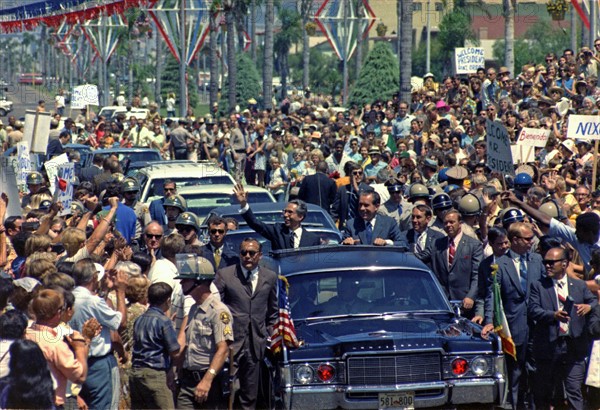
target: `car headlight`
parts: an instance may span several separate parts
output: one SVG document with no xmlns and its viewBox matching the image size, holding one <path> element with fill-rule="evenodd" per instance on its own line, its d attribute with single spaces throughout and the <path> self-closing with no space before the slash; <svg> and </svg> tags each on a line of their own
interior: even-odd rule
<svg viewBox="0 0 600 410">
<path fill-rule="evenodd" d="M 485 375 L 488 371 L 489 367 L 488 362 L 485 358 L 481 357 L 475 357 L 471 362 L 471 370 L 476 376 L 480 376 Z"/>
<path fill-rule="evenodd" d="M 295 377 L 298 382 L 302 384 L 306 384 L 311 383 L 313 379 L 314 373 L 313 369 L 308 365 L 302 365 L 298 366 L 295 373 Z"/>
</svg>

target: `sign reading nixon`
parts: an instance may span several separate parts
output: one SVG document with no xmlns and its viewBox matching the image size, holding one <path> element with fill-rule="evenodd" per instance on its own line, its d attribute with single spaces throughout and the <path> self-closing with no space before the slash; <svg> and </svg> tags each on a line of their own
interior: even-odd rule
<svg viewBox="0 0 600 410">
<path fill-rule="evenodd" d="M 568 121 L 567 138 L 576 139 L 581 139 L 600 140 L 600 117 L 596 115 L 570 115 Z"/>
<path fill-rule="evenodd" d="M 484 49 L 477 47 L 465 47 L 463 48 L 455 48 L 455 62 L 456 74 L 462 74 L 475 73 L 477 69 L 485 66 L 485 62 Z"/>
<path fill-rule="evenodd" d="M 498 172 L 504 175 L 515 175 L 509 136 L 505 127 L 500 123 L 496 121 L 490 121 L 488 118 L 487 123 L 487 131 L 486 135 L 487 143 L 487 164 L 492 171 Z"/>
</svg>

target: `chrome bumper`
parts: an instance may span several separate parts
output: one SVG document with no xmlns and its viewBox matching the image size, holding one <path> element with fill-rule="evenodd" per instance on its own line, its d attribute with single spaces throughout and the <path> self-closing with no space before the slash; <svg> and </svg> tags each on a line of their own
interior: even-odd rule
<svg viewBox="0 0 600 410">
<path fill-rule="evenodd" d="M 502 377 L 496 378 L 453 380 L 427 383 L 405 384 L 394 386 L 356 386 L 334 385 L 308 386 L 289 386 L 284 389 L 283 394 L 285 409 L 305 409 L 309 408 L 328 409 L 379 409 L 378 393 L 409 391 L 415 391 L 415 408 L 422 408 L 475 403 L 486 404 L 496 404 L 504 402 L 505 379 Z"/>
</svg>

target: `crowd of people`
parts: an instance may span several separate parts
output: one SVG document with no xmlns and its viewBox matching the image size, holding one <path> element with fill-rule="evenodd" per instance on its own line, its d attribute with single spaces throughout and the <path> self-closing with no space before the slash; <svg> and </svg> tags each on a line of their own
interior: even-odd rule
<svg viewBox="0 0 600 410">
<path fill-rule="evenodd" d="M 78 142 L 92 147 L 145 147 L 157 149 L 166 160 L 202 160 L 216 163 L 239 181 L 231 191 L 248 226 L 271 242 L 272 250 L 322 245 L 318 236 L 302 227 L 308 204 L 318 205 L 331 215 L 341 232 L 341 245 L 397 246 L 412 252 L 433 270 L 449 299 L 460 301 L 461 315 L 480 325 L 483 338 L 498 330 L 495 320 L 499 304 L 493 295 L 497 286 L 515 350 L 506 354 L 509 400 L 513 408 L 599 408 L 597 393 L 584 385 L 588 364 L 594 339 L 600 339 L 600 286 L 595 277 L 600 269 L 600 194 L 593 179 L 596 154 L 589 141 L 566 138 L 570 114 L 597 115 L 600 95 L 597 85 L 599 55 L 586 48 L 547 55 L 545 63 L 523 66 L 520 73 L 510 73 L 505 67 L 481 69 L 469 76 L 444 77 L 440 82 L 428 72 L 421 88 L 413 90 L 411 102 L 394 98 L 341 110 L 327 97 L 306 92 L 283 100 L 275 109 L 263 110 L 253 98 L 239 111 L 221 117 L 216 105 L 208 115 L 163 119 L 156 104 L 150 102 L 146 120 L 120 114 L 112 121 L 84 110 L 75 119 L 64 118 L 65 104 L 57 99 L 46 158 L 66 153 L 75 166 L 74 201 L 69 213 L 54 198 L 44 167 L 29 173 L 20 199 L 0 195 L 0 377 L 0 407 L 5 408 L 225 408 L 227 392 L 237 391 L 234 407 L 256 408 L 259 398 L 259 371 L 277 314 L 276 274 L 260 265 L 262 243 L 249 237 L 235 250 L 227 242 L 226 232 L 237 229 L 236 219 L 213 218 L 204 222 L 207 234 L 202 236 L 198 217 L 188 210 L 173 180 L 163 182 L 164 197 L 147 204 L 139 203 L 140 181 L 126 176 L 118 157 L 94 155 L 91 167 L 82 166 L 79 153 L 66 145 Z M 516 167 L 514 175 L 495 172 L 488 165 L 486 131 L 489 120 L 504 125 L 512 143 L 524 127 L 550 130 L 546 146 L 535 150 L 535 161 Z M 256 219 L 248 202 L 245 184 L 267 188 L 282 205 L 281 223 L 267 224 Z M 5 128 L 0 122 L 0 149 L 11 150 L 23 139 L 23 124 L 11 116 Z M 229 366 L 237 373 L 237 383 L 230 384 L 224 369 Z M 20 214 L 6 214 L 12 201 L 19 201 Z"/>
</svg>

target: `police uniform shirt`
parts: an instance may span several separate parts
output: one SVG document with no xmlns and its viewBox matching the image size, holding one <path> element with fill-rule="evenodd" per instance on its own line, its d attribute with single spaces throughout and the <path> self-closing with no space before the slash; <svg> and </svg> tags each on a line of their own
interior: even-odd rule
<svg viewBox="0 0 600 410">
<path fill-rule="evenodd" d="M 202 371 L 207 370 L 217 349 L 217 344 L 222 341 L 233 341 L 233 329 L 232 316 L 227 306 L 221 302 L 212 293 L 201 305 L 195 304 L 190 311 L 188 318 L 188 324 L 186 328 L 186 339 L 187 349 L 183 367 L 187 370 L 198 371 Z"/>
</svg>

